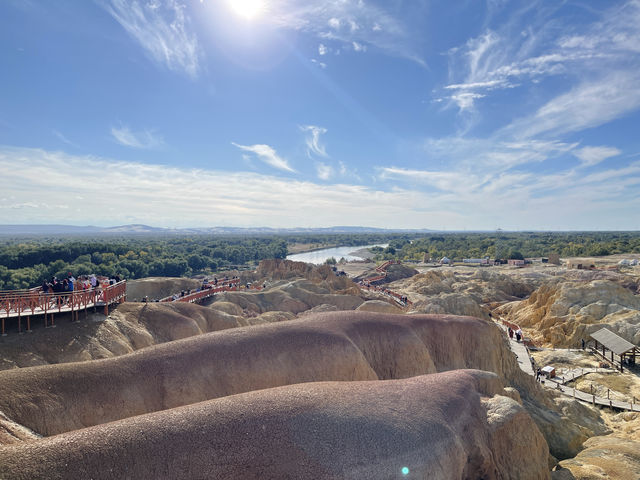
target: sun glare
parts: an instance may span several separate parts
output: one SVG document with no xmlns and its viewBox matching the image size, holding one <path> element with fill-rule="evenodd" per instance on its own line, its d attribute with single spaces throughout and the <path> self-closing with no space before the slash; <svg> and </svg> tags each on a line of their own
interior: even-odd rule
<svg viewBox="0 0 640 480">
<path fill-rule="evenodd" d="M 228 0 L 230 5 L 232 9 L 236 14 L 249 20 L 258 17 L 265 9 L 265 0 Z"/>
</svg>

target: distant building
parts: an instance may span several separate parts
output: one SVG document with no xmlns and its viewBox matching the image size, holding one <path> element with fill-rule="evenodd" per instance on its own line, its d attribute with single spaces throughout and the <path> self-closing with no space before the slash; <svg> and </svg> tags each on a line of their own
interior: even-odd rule
<svg viewBox="0 0 640 480">
<path fill-rule="evenodd" d="M 441 265 L 442 264 L 450 264 L 451 262 L 451 260 L 447 257 L 446 256 L 444 257 L 440 260 Z"/>
<path fill-rule="evenodd" d="M 463 259 L 463 263 L 475 264 L 479 264 L 488 265 L 489 263 L 489 258 L 487 257 L 485 258 L 473 258 Z"/>
<path fill-rule="evenodd" d="M 524 266 L 525 264 L 525 260 L 519 259 L 509 259 L 508 261 L 508 265 L 515 266 Z"/>
<path fill-rule="evenodd" d="M 555 254 L 553 253 L 548 255 L 548 263 L 556 265 L 560 265 L 560 259 L 559 254 Z"/>
</svg>

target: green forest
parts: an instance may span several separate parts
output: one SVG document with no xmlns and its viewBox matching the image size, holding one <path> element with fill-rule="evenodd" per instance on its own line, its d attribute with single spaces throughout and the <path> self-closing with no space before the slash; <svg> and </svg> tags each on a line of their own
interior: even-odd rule
<svg viewBox="0 0 640 480">
<path fill-rule="evenodd" d="M 349 234 L 238 236 L 208 235 L 140 235 L 91 237 L 85 236 L 55 237 L 36 236 L 20 238 L 0 237 L 0 291 L 33 287 L 54 276 L 61 278 L 72 272 L 74 276 L 90 274 L 110 276 L 117 275 L 130 279 L 152 276 L 166 276 L 175 277 L 214 273 L 218 271 L 257 265 L 260 260 L 270 258 L 286 258 L 289 244 L 314 242 L 323 245 L 358 245 L 409 238 L 405 235 L 389 234 Z"/>
<path fill-rule="evenodd" d="M 238 267 L 250 267 L 267 258 L 285 258 L 291 244 L 308 244 L 354 246 L 376 243 L 389 243 L 387 248 L 377 248 L 377 259 L 422 260 L 426 254 L 435 260 L 445 256 L 455 260 L 472 257 L 508 258 L 539 257 L 554 253 L 564 256 L 599 256 L 620 253 L 640 253 L 640 232 L 525 232 L 461 233 L 423 234 L 409 233 L 339 234 L 311 234 L 253 236 L 187 235 L 159 236 L 111 236 L 98 238 L 82 237 L 30 237 L 20 238 L 0 237 L 0 290 L 26 288 L 38 285 L 53 276 L 62 277 L 70 272 L 77 276 L 91 273 L 108 276 L 115 275 L 131 279 L 152 276 L 189 276 L 199 274 L 209 274 Z"/>
<path fill-rule="evenodd" d="M 386 249 L 378 248 L 374 249 L 377 261 L 395 259 L 409 261 L 422 261 L 426 253 L 432 259 L 440 259 L 445 256 L 453 260 L 460 261 L 465 258 L 517 259 L 543 257 L 552 253 L 558 254 L 562 257 L 599 256 L 627 253 L 640 253 L 640 232 L 498 232 L 494 233 L 441 233 L 426 235 L 414 240 L 392 240 Z"/>
<path fill-rule="evenodd" d="M 78 238 L 51 238 L 35 237 L 28 239 L 0 239 L 0 289 L 6 290 L 32 287 L 53 276 L 62 277 L 71 271 L 75 276 L 93 273 L 108 276 L 117 275 L 130 279 L 151 276 L 189 276 L 200 273 L 208 273 L 238 265 L 251 264 L 265 258 L 284 258 L 287 253 L 287 242 L 281 237 L 257 238 L 214 237 L 205 235 L 189 237 L 184 236 L 162 237 L 109 237 L 100 239 Z"/>
</svg>

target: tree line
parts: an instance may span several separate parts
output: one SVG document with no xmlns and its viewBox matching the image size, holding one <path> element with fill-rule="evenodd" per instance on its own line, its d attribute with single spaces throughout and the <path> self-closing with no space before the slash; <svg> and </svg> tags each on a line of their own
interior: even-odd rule
<svg viewBox="0 0 640 480">
<path fill-rule="evenodd" d="M 95 274 L 109 276 L 117 275 L 131 279 L 153 276 L 189 276 L 200 273 L 210 273 L 233 266 L 255 263 L 266 258 L 284 258 L 287 254 L 287 244 L 285 239 L 278 237 L 216 237 L 203 235 L 190 237 L 183 236 L 167 237 L 130 237 L 94 239 L 90 238 L 58 238 L 36 237 L 21 239 L 0 239 L 0 289 L 6 290 L 33 287 L 54 276 L 65 277 L 69 272 L 75 275 Z"/>
<path fill-rule="evenodd" d="M 297 243 L 308 244 L 354 246 L 388 242 L 387 248 L 374 248 L 379 260 L 395 259 L 421 261 L 426 254 L 435 260 L 445 256 L 455 260 L 466 258 L 503 258 L 541 257 L 554 253 L 564 256 L 599 256 L 620 253 L 640 253 L 640 232 L 541 232 L 447 233 L 420 234 L 414 233 L 380 233 L 270 235 L 266 236 L 176 235 L 171 236 L 75 237 L 30 237 L 18 238 L 0 237 L 0 290 L 34 287 L 53 276 L 63 277 L 71 271 L 75 276 L 89 274 L 111 276 L 116 274 L 131 279 L 153 276 L 190 276 L 196 274 L 209 274 L 240 265 L 255 266 L 261 259 L 286 257 L 289 245 Z"/>
<path fill-rule="evenodd" d="M 74 276 L 89 274 L 112 276 L 117 274 L 124 278 L 133 279 L 151 276 L 165 276 L 176 277 L 209 274 L 239 266 L 254 266 L 262 259 L 287 257 L 288 245 L 299 243 L 309 243 L 352 246 L 387 242 L 391 240 L 406 240 L 418 236 L 388 233 L 354 234 L 312 234 L 227 236 L 223 235 L 135 235 L 94 237 L 88 236 L 34 236 L 14 238 L 0 235 L 0 290 L 8 290 L 33 287 L 54 276 L 61 278 L 72 272 Z"/>
<path fill-rule="evenodd" d="M 527 257 L 542 257 L 555 253 L 563 257 L 598 256 L 629 253 L 640 253 L 640 232 L 498 232 L 494 233 L 442 233 L 426 235 L 421 238 L 413 240 L 393 240 L 386 249 L 379 248 L 373 249 L 378 260 L 387 260 L 394 259 L 414 261 L 421 261 L 426 255 L 430 258 L 439 260 L 444 257 L 460 261 L 465 258 L 520 259 Z"/>
</svg>

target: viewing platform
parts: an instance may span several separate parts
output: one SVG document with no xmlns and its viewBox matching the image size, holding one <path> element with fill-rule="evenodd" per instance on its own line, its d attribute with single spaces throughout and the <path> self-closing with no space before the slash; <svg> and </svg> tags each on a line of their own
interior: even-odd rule
<svg viewBox="0 0 640 480">
<path fill-rule="evenodd" d="M 220 285 L 210 284 L 204 286 L 196 291 L 191 291 L 185 294 L 184 293 L 171 295 L 158 301 L 160 302 L 174 302 L 172 301 L 180 302 L 197 303 L 216 294 L 229 291 L 237 291 L 241 280 L 235 279 L 233 280 L 221 282 Z M 260 288 L 252 287 L 255 290 L 260 290 Z"/>
<path fill-rule="evenodd" d="M 26 331 L 31 332 L 31 317 L 43 316 L 45 327 L 54 326 L 54 314 L 71 313 L 72 319 L 79 320 L 79 313 L 93 307 L 104 307 L 104 315 L 108 315 L 109 307 L 113 304 L 124 302 L 126 298 L 126 280 L 113 284 L 105 284 L 85 290 L 75 290 L 71 292 L 51 293 L 45 293 L 39 288 L 23 290 L 0 291 L 0 335 L 6 335 L 6 324 L 10 321 L 17 321 L 18 334 L 23 332 L 22 320 L 26 321 Z"/>
</svg>

